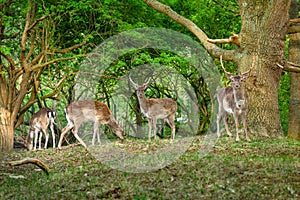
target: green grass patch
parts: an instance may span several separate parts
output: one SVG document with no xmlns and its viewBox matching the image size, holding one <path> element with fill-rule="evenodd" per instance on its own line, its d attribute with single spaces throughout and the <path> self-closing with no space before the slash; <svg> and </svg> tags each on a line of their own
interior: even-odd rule
<svg viewBox="0 0 300 200">
<path fill-rule="evenodd" d="M 51 149 L 36 152 L 18 151 L 0 154 L 1 158 L 0 169 L 0 199 L 139 199 L 249 199 L 298 199 L 300 195 L 300 142 L 286 139 L 278 140 L 257 140 L 250 142 L 243 142 L 235 143 L 233 138 L 223 138 L 216 143 L 212 151 L 204 157 L 198 150 L 201 146 L 201 140 L 196 140 L 182 156 L 171 164 L 164 168 L 146 173 L 129 173 L 113 169 L 94 158 L 90 153 L 80 146 L 76 146 L 59 151 Z M 12 167 L 7 164 L 9 161 L 21 159 L 27 157 L 39 158 L 50 167 L 49 177 L 35 166 L 30 164 Z M 145 146 L 151 150 L 156 150 L 158 145 L 165 142 L 126 141 L 121 148 L 142 153 L 148 152 Z"/>
</svg>

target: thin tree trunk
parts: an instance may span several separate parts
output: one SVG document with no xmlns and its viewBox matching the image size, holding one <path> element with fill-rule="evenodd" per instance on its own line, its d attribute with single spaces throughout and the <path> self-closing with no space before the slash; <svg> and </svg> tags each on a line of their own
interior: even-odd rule
<svg viewBox="0 0 300 200">
<path fill-rule="evenodd" d="M 0 150 L 1 152 L 14 150 L 13 149 L 14 137 L 14 125 L 11 121 L 11 113 L 2 107 L 0 107 Z"/>
</svg>

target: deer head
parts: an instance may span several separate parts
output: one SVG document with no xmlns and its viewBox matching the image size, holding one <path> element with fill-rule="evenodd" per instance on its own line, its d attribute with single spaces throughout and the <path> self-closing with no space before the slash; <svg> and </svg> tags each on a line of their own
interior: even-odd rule
<svg viewBox="0 0 300 200">
<path fill-rule="evenodd" d="M 241 73 L 238 75 L 234 75 L 229 72 L 227 72 L 223 64 L 222 59 L 222 54 L 220 57 L 220 62 L 223 70 L 226 75 L 227 79 L 231 81 L 232 83 L 232 87 L 236 88 L 240 88 L 241 84 L 240 83 L 245 81 L 249 76 L 254 64 L 254 61 L 250 69 L 247 71 L 243 73 Z"/>
<path fill-rule="evenodd" d="M 138 99 L 139 98 L 143 97 L 144 93 L 144 92 L 148 87 L 150 83 L 150 79 L 151 81 L 150 77 L 149 80 L 145 83 L 141 85 L 136 84 L 131 78 L 129 74 L 129 79 L 136 91 Z"/>
</svg>

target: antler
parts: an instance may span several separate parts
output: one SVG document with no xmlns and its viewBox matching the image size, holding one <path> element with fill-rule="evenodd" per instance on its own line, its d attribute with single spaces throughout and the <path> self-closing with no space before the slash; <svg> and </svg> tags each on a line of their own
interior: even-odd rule
<svg viewBox="0 0 300 200">
<path fill-rule="evenodd" d="M 129 79 L 132 84 L 135 88 L 136 88 L 140 85 L 136 84 L 131 78 L 129 73 Z M 150 83 L 151 79 L 150 77 L 149 80 L 145 83 L 142 85 L 148 85 Z"/>
<path fill-rule="evenodd" d="M 138 87 L 138 86 L 131 78 L 129 73 L 129 79 L 133 86 L 136 88 Z"/>
<path fill-rule="evenodd" d="M 226 74 L 229 76 L 233 76 L 232 75 L 231 73 L 226 71 L 225 67 L 223 65 L 222 60 L 222 56 L 221 54 L 220 59 L 221 65 L 224 72 Z"/>
<path fill-rule="evenodd" d="M 253 55 L 253 61 L 251 66 L 249 70 L 241 74 L 243 75 L 251 72 L 251 71 L 254 67 L 257 60 L 257 55 Z"/>
</svg>

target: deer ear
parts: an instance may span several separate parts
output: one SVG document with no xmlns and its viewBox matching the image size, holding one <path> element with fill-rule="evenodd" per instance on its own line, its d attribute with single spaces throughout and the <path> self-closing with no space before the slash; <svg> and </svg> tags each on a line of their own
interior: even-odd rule
<svg viewBox="0 0 300 200">
<path fill-rule="evenodd" d="M 227 79 L 232 81 L 233 80 L 233 76 L 231 75 L 227 75 Z"/>
</svg>

